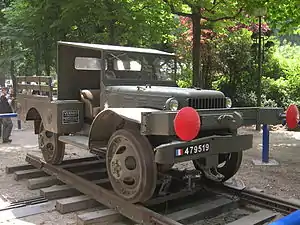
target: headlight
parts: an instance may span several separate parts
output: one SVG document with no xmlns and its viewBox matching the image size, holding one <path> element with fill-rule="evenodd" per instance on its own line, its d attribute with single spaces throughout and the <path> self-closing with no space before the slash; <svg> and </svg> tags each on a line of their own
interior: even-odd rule
<svg viewBox="0 0 300 225">
<path fill-rule="evenodd" d="M 169 98 L 166 102 L 166 108 L 167 110 L 176 111 L 178 109 L 179 105 L 178 101 L 174 98 Z"/>
<path fill-rule="evenodd" d="M 232 100 L 228 97 L 226 97 L 226 108 L 231 108 L 232 106 Z"/>
</svg>

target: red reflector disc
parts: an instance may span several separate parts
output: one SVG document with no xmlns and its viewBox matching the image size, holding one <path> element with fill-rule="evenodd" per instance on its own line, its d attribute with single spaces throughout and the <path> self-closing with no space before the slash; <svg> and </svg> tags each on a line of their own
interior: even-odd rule
<svg viewBox="0 0 300 225">
<path fill-rule="evenodd" d="M 288 128 L 293 129 L 297 127 L 298 126 L 299 118 L 299 111 L 296 105 L 293 104 L 289 106 L 286 112 L 286 121 Z"/>
<path fill-rule="evenodd" d="M 181 140 L 186 141 L 190 141 L 194 139 L 198 134 L 200 130 L 201 123 L 200 118 L 196 110 L 191 107 L 184 107 L 178 112 L 174 120 L 174 129 L 176 134 Z"/>
</svg>

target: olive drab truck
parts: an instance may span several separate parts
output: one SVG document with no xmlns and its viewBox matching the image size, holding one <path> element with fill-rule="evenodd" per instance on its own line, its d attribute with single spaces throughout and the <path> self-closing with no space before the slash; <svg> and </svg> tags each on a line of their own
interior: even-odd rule
<svg viewBox="0 0 300 225">
<path fill-rule="evenodd" d="M 237 129 L 244 125 L 261 124 L 281 124 L 283 119 L 287 117 L 288 125 L 292 127 L 299 118 L 298 112 L 292 104 L 286 113 L 283 108 L 259 108 L 255 107 L 239 108 L 232 108 L 230 100 L 220 91 L 191 88 L 180 88 L 176 83 L 176 56 L 171 53 L 150 49 L 105 45 L 69 42 L 57 42 L 57 95 L 53 95 L 52 79 L 48 77 L 18 77 L 18 90 L 17 97 L 22 106 L 21 119 L 34 121 L 34 131 L 38 138 L 38 143 L 45 161 L 52 164 L 60 164 L 64 157 L 66 144 L 73 145 L 97 155 L 105 159 L 109 180 L 115 193 L 130 202 L 145 202 L 152 196 L 159 179 L 158 174 L 167 172 L 174 164 L 186 161 L 192 161 L 196 170 L 201 172 L 203 178 L 219 182 L 223 182 L 234 176 L 239 169 L 242 161 L 243 150 L 252 149 L 253 139 L 252 134 L 239 134 Z"/>
</svg>

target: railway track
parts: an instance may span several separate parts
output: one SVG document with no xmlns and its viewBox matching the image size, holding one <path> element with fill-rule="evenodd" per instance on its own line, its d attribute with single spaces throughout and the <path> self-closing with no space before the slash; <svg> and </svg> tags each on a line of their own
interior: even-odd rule
<svg viewBox="0 0 300 225">
<path fill-rule="evenodd" d="M 14 175 L 15 180 L 27 180 L 28 189 L 40 189 L 40 197 L 14 202 L 4 208 L 0 209 L 0 218 L 2 212 L 9 210 L 41 204 L 54 201 L 55 209 L 62 214 L 93 208 L 92 212 L 77 215 L 77 224 L 109 224 L 113 223 L 132 224 L 178 225 L 183 224 L 200 225 L 204 224 L 233 225 L 241 225 L 268 224 L 300 208 L 300 201 L 289 201 L 265 194 L 246 188 L 241 189 L 200 180 L 195 174 L 181 171 L 171 171 L 173 179 L 165 175 L 158 186 L 154 197 L 144 204 L 131 204 L 116 196 L 111 188 L 107 177 L 104 160 L 94 157 L 66 160 L 60 166 L 54 166 L 46 163 L 41 159 L 32 155 L 27 155 L 26 160 L 29 164 L 19 166 L 7 167 L 6 172 Z"/>
</svg>

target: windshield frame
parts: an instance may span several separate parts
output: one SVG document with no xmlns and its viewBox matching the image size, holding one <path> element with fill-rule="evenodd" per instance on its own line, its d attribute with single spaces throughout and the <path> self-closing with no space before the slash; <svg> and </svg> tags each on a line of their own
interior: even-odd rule
<svg viewBox="0 0 300 225">
<path fill-rule="evenodd" d="M 160 54 L 130 52 L 116 51 L 103 51 L 102 57 L 102 61 L 103 63 L 101 73 L 102 81 L 106 86 L 117 85 L 142 85 L 149 84 L 153 85 L 170 86 L 177 86 L 176 80 L 177 66 L 177 60 L 175 54 L 166 55 Z M 107 61 L 110 56 L 111 58 L 111 54 L 122 55 L 126 55 L 135 59 L 136 59 L 141 62 L 143 58 L 147 58 L 151 57 L 156 58 L 167 59 L 171 61 L 173 60 L 173 65 L 171 69 L 174 73 L 168 76 L 172 79 L 170 80 L 148 79 L 141 79 L 115 78 L 111 79 L 107 78 L 105 74 L 107 71 Z M 115 71 L 119 71 L 119 73 L 125 72 L 130 72 L 143 73 L 143 71 L 134 71 L 112 70 Z M 154 77 L 154 72 L 152 76 Z"/>
</svg>

